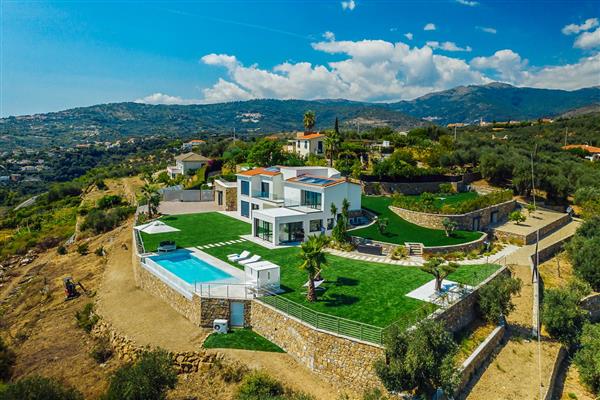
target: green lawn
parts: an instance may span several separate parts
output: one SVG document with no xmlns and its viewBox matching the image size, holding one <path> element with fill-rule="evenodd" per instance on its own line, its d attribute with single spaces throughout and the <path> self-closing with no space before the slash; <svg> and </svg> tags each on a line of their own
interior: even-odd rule
<svg viewBox="0 0 600 400">
<path fill-rule="evenodd" d="M 295 247 L 271 250 L 248 241 L 227 246 L 204 249 L 207 253 L 226 261 L 226 255 L 247 250 L 281 266 L 281 285 L 285 292 L 283 296 L 317 311 L 382 327 L 402 318 L 406 318 L 429 304 L 403 296 L 434 278 L 415 267 L 407 267 L 347 259 L 327 254 L 329 265 L 325 267 L 322 274 L 326 281 L 320 286 L 326 290 L 319 292 L 318 302 L 310 303 L 305 300 L 305 290 L 302 286 L 307 280 L 306 274 L 298 268 L 301 263 L 299 256 L 300 249 Z M 464 265 L 448 278 L 465 284 L 476 285 L 496 270 L 499 265 Z"/>
<path fill-rule="evenodd" d="M 166 240 L 175 240 L 178 247 L 189 247 L 235 239 L 239 239 L 240 235 L 251 234 L 251 228 L 250 224 L 241 221 L 216 212 L 209 213 L 187 214 L 162 217 L 160 220 L 173 227 L 180 229 L 180 232 L 173 232 L 149 235 L 151 234 L 142 233 L 142 238 L 144 245 L 146 251 L 155 251 L 160 242 Z"/>
<path fill-rule="evenodd" d="M 213 333 L 207 337 L 203 345 L 204 348 L 226 348 L 252 350 L 256 351 L 275 352 L 283 353 L 285 351 L 265 338 L 259 335 L 250 329 L 246 328 L 242 328 L 240 329 L 234 329 L 226 334 Z"/>
<path fill-rule="evenodd" d="M 327 254 L 329 265 L 325 267 L 322 274 L 326 281 L 322 284 L 318 301 L 313 303 L 306 302 L 305 290 L 302 286 L 307 280 L 306 274 L 300 270 L 299 247 L 293 247 L 271 250 L 247 241 L 202 250 L 227 262 L 226 255 L 247 250 L 281 266 L 281 285 L 285 292 L 283 296 L 316 311 L 382 327 L 400 319 L 408 319 L 431 305 L 404 295 L 434 278 L 416 268 L 354 260 Z M 218 213 L 205 213 L 163 217 L 164 222 L 182 231 L 152 235 L 142 234 L 147 251 L 153 251 L 161 240 L 175 240 L 180 247 L 191 247 L 211 243 L 236 239 L 241 235 L 250 233 L 250 225 L 246 223 Z M 448 278 L 469 285 L 476 285 L 497 269 L 498 265 L 470 265 L 462 267 Z M 417 228 L 417 232 L 439 232 L 407 224 Z M 368 197 L 367 202 L 376 198 Z M 413 237 L 409 241 L 419 241 Z"/>
<path fill-rule="evenodd" d="M 447 195 L 435 194 L 436 198 L 434 202 L 435 209 L 439 209 L 445 205 L 452 205 L 476 198 L 480 195 L 476 192 L 461 192 Z M 420 201 L 423 195 L 408 195 L 403 197 L 404 201 L 415 203 Z M 364 196 L 363 199 L 364 202 Z"/>
<path fill-rule="evenodd" d="M 456 230 L 452 237 L 448 237 L 444 231 L 426 228 L 411 223 L 403 219 L 389 209 L 392 202 L 391 197 L 375 196 L 362 196 L 362 207 L 367 209 L 375 213 L 381 217 L 389 219 L 388 230 L 384 234 L 380 233 L 376 224 L 363 228 L 350 231 L 351 235 L 379 241 L 398 244 L 402 244 L 406 242 L 417 242 L 422 243 L 426 246 L 440 246 L 457 244 L 470 242 L 477 239 L 483 235 L 479 232 L 465 231 Z M 461 193 L 448 198 L 446 201 L 451 201 L 456 202 L 466 199 L 462 196 L 472 196 L 468 193 Z"/>
</svg>

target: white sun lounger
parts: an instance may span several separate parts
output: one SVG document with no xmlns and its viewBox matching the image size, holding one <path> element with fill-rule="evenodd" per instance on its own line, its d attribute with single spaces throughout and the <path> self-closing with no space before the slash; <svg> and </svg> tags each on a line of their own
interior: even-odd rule
<svg viewBox="0 0 600 400">
<path fill-rule="evenodd" d="M 251 253 L 249 251 L 245 250 L 238 254 L 231 254 L 227 256 L 228 260 L 232 262 L 239 261 L 245 259 L 249 257 Z"/>
<path fill-rule="evenodd" d="M 237 262 L 240 263 L 238 264 L 244 265 L 256 262 L 260 260 L 261 258 L 262 257 L 258 255 L 253 255 L 252 257 Z"/>
<path fill-rule="evenodd" d="M 321 280 L 315 280 L 314 283 L 315 289 L 318 289 L 321 284 L 326 280 L 323 279 Z M 303 286 L 303 287 L 308 288 L 309 284 L 309 281 L 307 281 Z M 322 290 L 324 290 L 324 288 L 319 288 Z"/>
</svg>

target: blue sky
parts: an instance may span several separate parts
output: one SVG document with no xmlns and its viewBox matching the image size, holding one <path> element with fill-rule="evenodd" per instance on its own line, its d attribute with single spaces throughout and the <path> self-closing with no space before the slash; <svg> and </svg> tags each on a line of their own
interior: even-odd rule
<svg viewBox="0 0 600 400">
<path fill-rule="evenodd" d="M 498 80 L 522 86 L 574 89 L 600 84 L 600 3 L 596 1 L 493 1 L 477 0 L 397 1 L 356 0 L 338 1 L 89 1 L 20 1 L 2 0 L 1 116 L 44 112 L 108 102 L 131 101 L 173 104 L 207 103 L 255 98 L 346 98 L 365 101 L 397 101 L 464 84 L 481 84 Z"/>
</svg>

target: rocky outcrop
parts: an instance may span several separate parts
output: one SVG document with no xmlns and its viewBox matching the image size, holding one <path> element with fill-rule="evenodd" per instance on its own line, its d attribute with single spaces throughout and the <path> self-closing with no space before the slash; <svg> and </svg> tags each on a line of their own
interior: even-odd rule
<svg viewBox="0 0 600 400">
<path fill-rule="evenodd" d="M 92 331 L 92 335 L 98 338 L 106 338 L 115 355 L 121 360 L 127 363 L 136 361 L 144 351 L 152 350 L 147 346 L 140 346 L 126 336 L 121 334 L 117 331 L 106 321 L 100 320 L 94 327 Z M 173 361 L 173 365 L 179 374 L 190 373 L 208 370 L 215 361 L 223 357 L 217 353 L 198 350 L 199 351 L 179 352 L 170 352 Z"/>
</svg>

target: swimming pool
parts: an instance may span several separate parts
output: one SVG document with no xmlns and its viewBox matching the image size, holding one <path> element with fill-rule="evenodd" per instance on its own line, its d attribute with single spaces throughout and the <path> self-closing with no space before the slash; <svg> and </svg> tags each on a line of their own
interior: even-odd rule
<svg viewBox="0 0 600 400">
<path fill-rule="evenodd" d="M 229 274 L 186 251 L 176 251 L 176 252 L 163 255 L 148 257 L 161 267 L 178 277 L 189 284 L 193 285 L 199 283 L 228 280 L 234 277 Z"/>
</svg>

